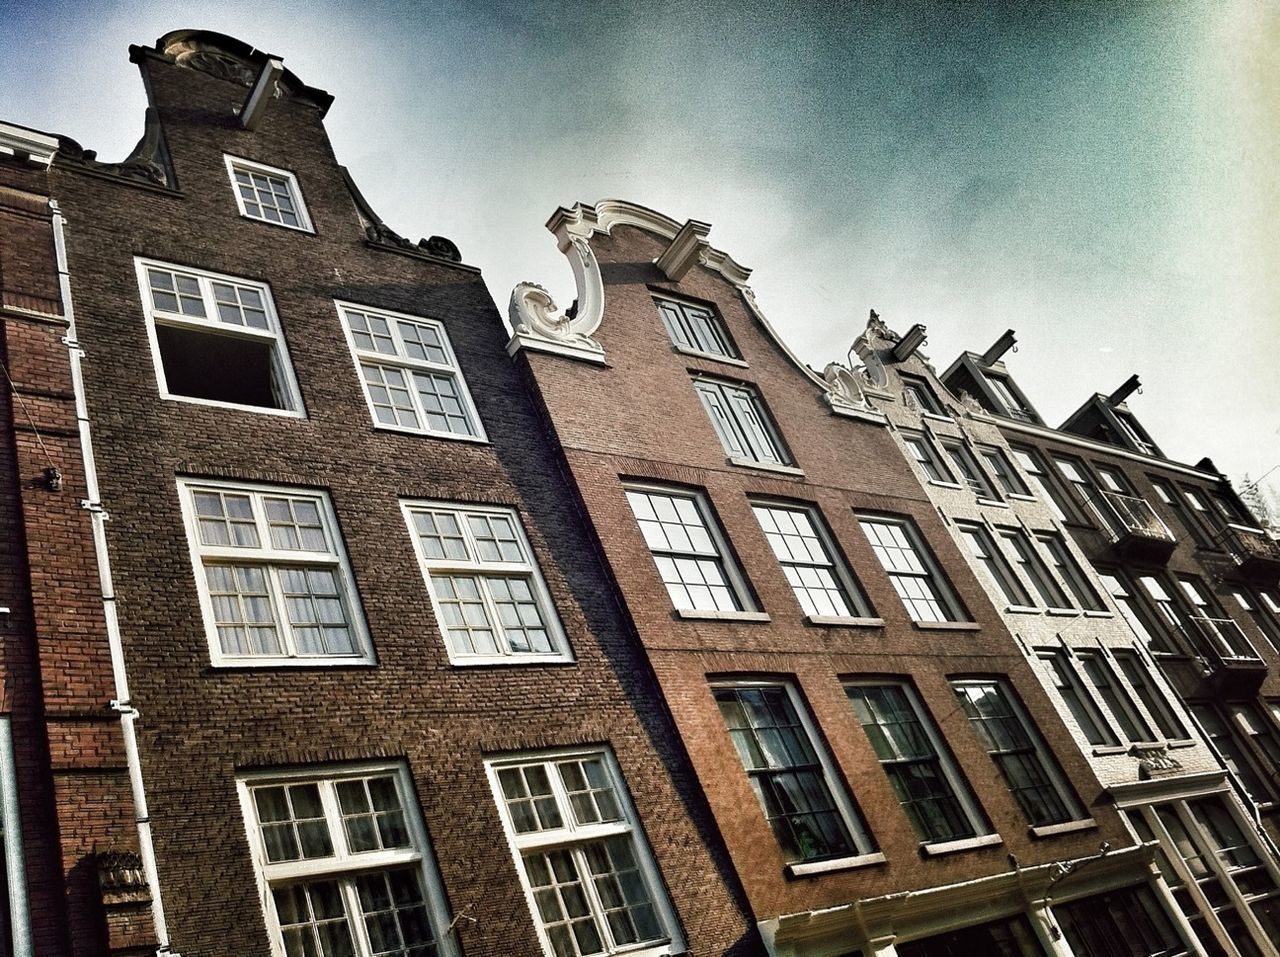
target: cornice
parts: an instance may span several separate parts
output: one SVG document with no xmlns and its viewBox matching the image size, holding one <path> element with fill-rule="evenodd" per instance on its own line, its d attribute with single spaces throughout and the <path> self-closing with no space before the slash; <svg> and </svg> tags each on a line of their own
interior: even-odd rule
<svg viewBox="0 0 1280 957">
<path fill-rule="evenodd" d="M 57 137 L 26 128 L 6 123 L 0 121 L 0 156 L 9 156 L 19 161 L 46 168 L 50 166 L 59 147 L 59 141 Z"/>
</svg>

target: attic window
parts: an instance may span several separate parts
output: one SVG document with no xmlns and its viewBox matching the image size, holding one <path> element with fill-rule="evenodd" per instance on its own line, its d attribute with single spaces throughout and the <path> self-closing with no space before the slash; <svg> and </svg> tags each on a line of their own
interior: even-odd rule
<svg viewBox="0 0 1280 957">
<path fill-rule="evenodd" d="M 225 160 L 239 211 L 245 217 L 306 232 L 314 232 L 295 176 L 287 171 L 227 155 Z"/>
<path fill-rule="evenodd" d="M 297 415 L 302 415 L 302 404 L 268 287 L 260 283 L 139 259 L 137 267 L 160 392 L 166 398 Z"/>
</svg>

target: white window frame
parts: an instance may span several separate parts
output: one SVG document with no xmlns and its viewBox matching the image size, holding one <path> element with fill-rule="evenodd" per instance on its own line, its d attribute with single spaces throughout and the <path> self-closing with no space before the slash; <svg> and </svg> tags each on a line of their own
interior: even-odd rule
<svg viewBox="0 0 1280 957">
<path fill-rule="evenodd" d="M 652 292 L 652 296 L 663 327 L 676 350 L 683 353 L 738 365 L 746 366 L 719 312 L 714 306 L 678 298 L 665 293 Z M 683 324 L 693 328 L 694 320 L 688 317 L 703 313 L 707 333 L 695 329 L 692 337 L 686 335 Z M 709 338 L 724 350 L 702 348 L 694 339 Z M 672 319 L 664 309 L 664 305 L 670 306 L 680 314 L 679 320 Z M 680 342 L 672 328 L 681 329 L 679 334 L 690 340 L 688 344 Z"/>
<path fill-rule="evenodd" d="M 853 711 L 851 690 L 861 688 L 895 688 L 900 690 L 929 742 L 934 754 L 933 759 L 952 792 L 956 804 L 973 830 L 973 835 L 950 840 L 931 840 L 916 831 L 915 822 L 909 822 L 918 844 L 926 853 L 937 854 L 951 850 L 1002 842 L 959 765 L 930 710 L 926 707 L 911 681 L 899 678 L 885 677 L 881 678 L 858 678 L 842 683 Z M 881 759 L 870 740 L 870 734 L 854 711 L 854 718 L 866 737 L 868 748 L 892 789 L 893 778 L 889 771 L 889 764 L 911 763 L 909 758 Z M 900 808 L 904 817 L 911 818 L 900 798 Z M 963 715 L 961 706 L 956 702 L 953 710 Z"/>
<path fill-rule="evenodd" d="M 343 300 L 333 300 L 336 308 L 374 428 L 460 441 L 487 443 L 488 438 L 444 324 L 437 320 Z M 414 412 L 421 424 L 417 427 L 380 421 L 363 369 L 364 364 L 397 369 L 405 373 L 408 380 L 415 371 L 451 377 L 456 385 L 460 403 L 476 434 L 470 435 L 430 427 L 420 395 L 410 380 L 407 386 Z M 396 353 L 392 355 L 359 347 L 355 341 L 348 310 L 383 319 L 387 322 Z M 444 363 L 409 357 L 404 348 L 400 322 L 431 329 L 438 337 L 448 360 Z"/>
<path fill-rule="evenodd" d="M 978 565 L 995 587 L 995 591 L 1008 610 L 1038 610 L 1031 593 L 1008 559 L 989 527 L 981 522 L 973 520 L 956 520 L 955 525 L 962 542 L 962 548 L 968 551 L 974 564 Z M 978 546 L 987 553 L 985 557 L 977 553 Z"/>
<path fill-rule="evenodd" d="M 854 847 L 854 854 L 848 857 L 788 863 L 789 874 L 796 876 L 832 869 L 881 862 L 885 859 L 878 847 L 841 776 L 837 773 L 835 764 L 808 708 L 794 683 L 786 680 L 717 680 L 709 683 L 712 697 L 717 690 L 782 689 L 796 715 L 821 768 L 824 782 L 832 798 L 833 806 L 843 821 Z M 725 736 L 743 774 L 749 780 L 751 770 L 746 767 L 733 744 L 729 728 L 722 718 Z M 757 805 L 763 818 L 767 812 L 757 796 Z M 766 820 L 766 826 L 773 833 L 771 824 Z M 779 851 L 784 850 L 775 837 Z"/>
<path fill-rule="evenodd" d="M 135 266 L 159 395 L 162 399 L 277 416 L 303 418 L 307 415 L 269 285 L 262 282 L 158 260 L 135 257 Z M 169 390 L 156 329 L 157 324 L 212 335 L 271 344 L 274 383 L 287 407 L 278 408 L 177 394 Z M 206 315 L 202 318 L 156 309 L 147 273 L 148 268 L 185 274 L 197 280 Z M 212 286 L 213 282 L 251 288 L 261 295 L 268 326 L 265 331 L 218 321 Z"/>
<path fill-rule="evenodd" d="M 178 476 L 177 487 L 212 665 L 219 667 L 256 668 L 260 667 L 342 665 L 370 665 L 376 661 L 363 609 L 330 496 L 326 491 L 310 488 Z M 205 568 L 205 559 L 226 560 L 228 564 L 254 564 L 273 569 L 302 565 L 331 567 L 336 574 L 355 649 L 351 655 L 300 655 L 295 650 L 284 598 L 276 586 L 269 586 L 278 633 L 287 653 L 282 655 L 228 655 L 222 649 Z M 259 548 L 202 544 L 193 493 L 203 491 L 244 494 L 253 499 L 254 522 L 259 540 Z M 329 548 L 327 552 L 273 549 L 261 498 L 275 496 L 310 499 L 318 506 Z"/>
<path fill-rule="evenodd" d="M 700 402 L 730 464 L 767 468 L 794 468 L 794 461 L 757 388 L 750 384 L 727 381 L 700 375 L 694 377 L 693 383 Z"/>
<path fill-rule="evenodd" d="M 791 569 L 813 568 L 826 569 L 830 574 L 847 608 L 847 614 L 834 613 L 833 617 L 843 619 L 872 619 L 874 613 L 863 590 L 854 578 L 843 557 L 836 549 L 834 541 L 818 508 L 812 505 L 768 498 L 751 498 L 750 503 L 754 515 L 759 523 L 761 509 L 771 512 L 785 512 L 805 518 L 825 560 L 825 564 L 812 559 L 799 559 L 784 556 L 774 543 L 771 534 L 788 534 L 784 533 L 771 533 L 761 525 L 761 529 L 798 602 L 810 620 L 823 621 L 827 616 L 803 607 L 812 599 L 800 597 L 802 592 L 813 586 L 792 582 L 789 573 Z"/>
<path fill-rule="evenodd" d="M 225 165 L 240 215 L 247 219 L 301 232 L 314 234 L 315 230 L 296 176 L 290 171 L 260 163 L 229 154 L 224 154 Z M 235 176 L 238 169 L 251 174 L 255 173 L 284 181 L 300 222 L 299 226 L 277 221 L 261 216 L 254 216 L 248 211 Z"/>
<path fill-rule="evenodd" d="M 639 517 L 635 515 L 629 497 L 626 501 L 644 545 L 653 560 L 658 579 L 677 613 L 686 617 L 719 616 L 733 617 L 756 613 L 758 608 L 744 574 L 738 564 L 718 520 L 711 510 L 705 494 L 699 491 L 646 483 L 626 483 L 623 487 L 624 494 L 633 492 L 645 495 L 659 495 L 674 499 L 684 499 L 691 502 L 709 538 L 715 552 L 714 556 L 704 552 L 661 549 L 657 553 L 644 536 Z M 684 556 L 716 560 L 723 573 L 724 582 L 737 607 L 733 610 L 722 609 L 688 608 L 677 605 L 657 563 L 659 553 L 664 556 Z"/>
<path fill-rule="evenodd" d="M 256 771 L 238 776 L 236 786 L 273 957 L 286 957 L 281 929 L 271 888 L 330 876 L 339 881 L 369 872 L 415 868 L 422 882 L 423 893 L 439 957 L 458 957 L 457 941 L 450 925 L 449 911 L 438 868 L 407 767 L 402 761 L 315 766 L 289 771 Z M 254 788 L 317 783 L 334 853 L 328 857 L 269 863 L 253 795 Z M 360 852 L 349 851 L 335 784 L 343 780 L 390 775 L 394 780 L 412 847 Z M 372 952 L 363 948 L 367 938 L 360 908 L 351 909 L 355 890 L 343 891 L 357 957 L 365 957 Z"/>
<path fill-rule="evenodd" d="M 659 957 L 683 953 L 687 946 L 680 924 L 612 748 L 607 745 L 559 748 L 541 751 L 506 753 L 485 758 L 485 766 L 496 807 L 540 943 L 547 957 L 554 957 L 555 953 L 543 923 L 523 858 L 524 851 L 568 848 L 584 842 L 619 836 L 630 836 L 634 855 L 659 921 L 667 935 L 667 940 L 607 948 L 601 954 L 625 953 L 637 957 Z M 510 818 L 499 774 L 505 768 L 542 764 L 547 766 L 563 760 L 599 759 L 608 777 L 623 820 L 582 825 L 576 823 L 560 773 L 553 767 L 547 767 L 547 773 L 562 823 L 560 828 L 518 834 Z M 587 870 L 583 886 L 598 928 L 607 923 Z M 605 933 L 601 933 L 602 943 L 607 943 Z"/>
<path fill-rule="evenodd" d="M 928 432 L 903 429 L 900 432 L 903 443 L 907 448 L 909 457 L 920 469 L 931 484 L 950 486 L 958 488 L 963 487 L 953 474 L 953 468 L 944 462 Z"/>
<path fill-rule="evenodd" d="M 938 442 L 955 467 L 951 471 L 955 474 L 959 483 L 973 492 L 979 501 L 1001 503 L 1000 494 L 982 467 L 965 439 L 958 436 L 938 436 Z"/>
<path fill-rule="evenodd" d="M 914 520 L 907 516 L 857 512 L 856 517 L 870 547 L 904 609 L 917 625 L 940 626 L 972 623 L 971 619 L 944 575 L 932 550 L 925 541 Z M 867 523 L 895 527 L 899 529 L 916 561 L 924 571 L 894 568 L 881 553 L 882 545 L 872 540 L 867 528 Z M 899 578 L 926 582 L 935 602 L 945 617 L 939 618 L 917 618 L 908 600 L 913 603 L 921 600 L 917 595 L 907 599 L 898 588 Z"/>
<path fill-rule="evenodd" d="M 401 507 L 430 599 L 434 617 L 451 664 L 459 666 L 488 665 L 516 665 L 574 661 L 573 656 L 557 610 L 525 531 L 520 513 L 514 507 L 435 500 L 401 499 Z M 527 580 L 552 648 L 550 652 L 518 652 L 508 649 L 494 654 L 462 654 L 455 651 L 447 636 L 447 627 L 432 580 L 432 573 L 456 573 L 481 578 L 486 575 Z M 415 514 L 426 511 L 451 513 L 457 519 L 469 552 L 474 559 L 430 559 L 424 554 L 414 520 Z M 518 544 L 527 559 L 523 562 L 481 561 L 467 518 L 473 516 L 500 516 L 511 522 Z M 497 640 L 501 638 L 503 630 L 494 597 L 481 582 L 480 596 Z"/>
</svg>

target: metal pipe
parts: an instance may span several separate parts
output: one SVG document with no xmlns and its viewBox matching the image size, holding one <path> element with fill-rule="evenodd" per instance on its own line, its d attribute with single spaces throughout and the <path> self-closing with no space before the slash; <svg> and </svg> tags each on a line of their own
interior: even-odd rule
<svg viewBox="0 0 1280 957">
<path fill-rule="evenodd" d="M 97 469 L 93 452 L 90 422 L 81 364 L 83 355 L 77 337 L 65 238 L 65 221 L 56 201 L 51 199 L 50 205 L 62 307 L 67 324 L 66 343 L 86 484 L 86 498 L 81 504 L 89 512 L 116 697 L 110 704 L 120 717 L 142 862 L 151 897 L 153 921 L 158 943 L 157 955 L 179 957 L 171 952 L 166 918 L 162 900 L 135 725 L 140 715 L 132 706 L 118 618 L 105 529 L 107 516 L 101 506 Z"/>
</svg>

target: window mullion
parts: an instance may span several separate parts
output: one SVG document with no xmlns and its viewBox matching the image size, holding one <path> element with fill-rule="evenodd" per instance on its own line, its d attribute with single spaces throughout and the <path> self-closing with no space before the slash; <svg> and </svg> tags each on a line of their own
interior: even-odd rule
<svg viewBox="0 0 1280 957">
<path fill-rule="evenodd" d="M 584 894 L 588 899 L 591 916 L 596 925 L 601 938 L 610 954 L 619 946 L 614 939 L 606 915 L 606 909 L 593 880 L 583 841 L 568 849 L 577 867 L 581 880 Z"/>
<path fill-rule="evenodd" d="M 301 657 L 294 638 L 293 627 L 288 614 L 288 606 L 280 576 L 281 566 L 268 563 L 265 566 L 265 575 L 270 592 L 269 597 L 275 613 L 281 638 L 285 648 L 285 657 L 294 658 Z"/>
<path fill-rule="evenodd" d="M 358 957 L 365 957 L 372 954 L 372 949 L 359 900 L 359 895 L 354 875 L 344 875 L 338 879 L 339 888 L 344 901 L 348 919 L 348 924 L 354 946 Z"/>
</svg>

